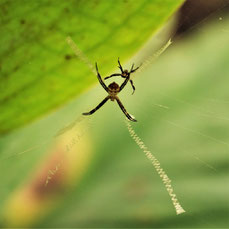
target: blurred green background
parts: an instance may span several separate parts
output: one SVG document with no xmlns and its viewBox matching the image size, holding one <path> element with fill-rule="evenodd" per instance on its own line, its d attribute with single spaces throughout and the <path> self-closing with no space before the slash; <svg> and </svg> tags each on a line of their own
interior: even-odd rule
<svg viewBox="0 0 229 229">
<path fill-rule="evenodd" d="M 229 48 L 228 40 L 229 28 L 229 20 L 227 16 L 228 1 L 218 1 L 218 5 L 199 1 L 198 16 L 196 8 L 197 1 L 187 3 L 180 9 L 183 2 L 179 0 L 131 1 L 126 0 L 110 1 L 101 0 L 79 1 L 19 1 L 1 0 L 0 5 L 0 30 L 2 35 L 0 39 L 0 131 L 2 135 L 0 141 L 0 202 L 2 207 L 0 211 L 0 222 L 2 227 L 44 227 L 48 228 L 65 227 L 109 227 L 212 228 L 227 227 L 229 220 L 228 178 L 229 120 L 228 70 Z M 70 36 L 93 64 L 97 60 L 102 77 L 117 71 L 117 60 L 119 56 L 125 68 L 130 68 L 133 61 L 137 64 L 149 62 L 148 66 L 132 76 L 137 91 L 131 96 L 132 89 L 129 83 L 119 96 L 128 111 L 135 116 L 138 122 L 131 125 L 159 161 L 171 180 L 175 192 L 186 213 L 177 216 L 167 192 L 160 178 L 151 164 L 130 136 L 125 124 L 125 118 L 116 103 L 109 102 L 91 117 L 82 117 L 81 113 L 93 108 L 107 95 L 88 66 L 76 55 L 66 41 L 66 36 Z M 157 60 L 154 55 L 171 37 L 173 43 Z M 120 78 L 113 78 L 106 82 L 123 82 Z"/>
</svg>

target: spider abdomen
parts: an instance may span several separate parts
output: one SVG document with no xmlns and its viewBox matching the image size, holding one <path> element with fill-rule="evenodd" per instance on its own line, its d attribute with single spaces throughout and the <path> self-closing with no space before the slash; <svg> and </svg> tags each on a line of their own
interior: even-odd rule
<svg viewBox="0 0 229 229">
<path fill-rule="evenodd" d="M 114 82 L 112 83 L 108 86 L 109 92 L 109 93 L 111 96 L 111 97 L 116 95 L 120 90 L 120 88 L 118 84 Z"/>
</svg>

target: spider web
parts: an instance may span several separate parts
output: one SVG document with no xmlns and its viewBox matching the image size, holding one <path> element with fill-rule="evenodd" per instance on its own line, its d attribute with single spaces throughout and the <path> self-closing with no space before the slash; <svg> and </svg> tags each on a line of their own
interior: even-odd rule
<svg viewBox="0 0 229 229">
<path fill-rule="evenodd" d="M 205 108 L 194 105 L 188 101 L 178 98 L 172 96 L 171 100 L 180 105 L 184 104 L 192 108 L 192 112 L 194 116 L 203 118 L 206 117 L 213 119 L 220 120 L 229 121 L 228 117 L 218 113 L 215 111 L 205 109 Z M 197 136 L 201 138 L 215 143 L 221 145 L 225 146 L 225 150 L 229 145 L 226 141 L 225 141 L 201 131 L 199 131 L 179 123 L 173 120 L 163 119 L 163 122 L 169 124 L 173 128 L 179 129 L 187 133 L 190 133 Z M 202 165 L 209 169 L 215 173 L 220 172 L 214 166 L 206 162 L 198 155 L 198 151 L 194 153 L 189 150 L 184 152 L 184 148 L 178 151 L 183 152 L 190 155 Z M 171 39 L 160 51 L 159 51 L 157 55 L 149 58 L 149 60 L 144 61 L 142 70 L 148 66 L 154 60 L 164 52 L 171 44 Z M 128 125 L 129 129 L 128 129 L 132 135 L 137 144 L 139 143 L 139 147 L 146 151 L 144 153 L 149 153 L 146 148 L 144 144 L 137 135 L 133 131 L 132 127 Z M 205 100 L 213 104 L 220 103 L 224 105 L 228 103 L 228 101 L 216 99 L 217 98 L 209 98 L 199 97 L 199 100 Z M 207 23 L 207 18 L 206 18 L 196 25 L 191 27 L 190 30 L 194 30 L 198 27 L 203 33 L 205 29 L 203 25 L 205 23 Z M 168 105 L 155 102 L 153 105 L 161 109 L 161 108 L 169 112 L 172 108 Z M 219 9 L 216 13 L 213 13 L 208 16 L 209 19 L 215 18 L 220 21 L 223 20 L 223 16 L 217 16 L 221 14 Z M 178 213 L 183 213 L 183 210 L 176 198 L 174 205 Z M 208 221 L 203 219 L 205 225 L 209 225 Z M 139 110 L 144 109 L 138 103 Z M 169 95 L 164 94 L 160 94 L 165 97 Z M 148 158 L 154 158 L 148 154 Z M 224 28 L 222 32 L 227 32 Z M 86 63 L 88 61 L 83 61 Z M 213 189 L 213 185 L 211 188 Z"/>
<path fill-rule="evenodd" d="M 145 154 L 147 158 L 151 161 L 154 167 L 158 173 L 162 180 L 171 198 L 173 204 L 178 215 L 184 213 L 185 211 L 180 204 L 178 200 L 171 184 L 171 181 L 165 172 L 161 167 L 160 163 L 156 158 L 147 148 L 145 144 L 138 136 L 131 125 L 128 120 L 127 122 L 126 120 L 126 125 L 130 135 L 139 147 Z M 89 60 L 77 46 L 71 38 L 72 37 L 67 37 L 66 41 L 70 46 L 74 52 L 76 56 L 78 56 L 83 62 L 89 66 L 92 72 L 96 75 L 98 74 L 94 70 L 93 66 Z M 139 70 L 138 72 L 140 72 L 155 60 L 172 44 L 171 40 L 169 40 L 165 45 L 152 56 L 147 59 L 143 64 Z"/>
</svg>

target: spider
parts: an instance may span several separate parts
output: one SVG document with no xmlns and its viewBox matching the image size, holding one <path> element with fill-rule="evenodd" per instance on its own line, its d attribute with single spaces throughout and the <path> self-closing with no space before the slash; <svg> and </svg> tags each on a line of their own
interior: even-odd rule
<svg viewBox="0 0 229 229">
<path fill-rule="evenodd" d="M 120 76 L 124 78 L 125 78 L 129 77 L 131 73 L 135 72 L 140 66 L 134 69 L 134 63 L 132 66 L 130 71 L 128 73 L 128 70 L 123 70 L 123 69 L 120 63 L 119 59 L 118 57 L 118 62 L 119 66 L 117 67 L 119 67 L 121 71 L 121 75 L 120 73 L 113 74 L 104 78 L 104 80 L 105 80 L 114 76 Z M 132 80 L 130 78 L 130 82 L 133 89 L 133 93 L 132 93 L 133 95 L 135 91 L 135 87 Z"/>
<path fill-rule="evenodd" d="M 98 105 L 92 110 L 89 112 L 83 113 L 83 115 L 91 115 L 106 103 L 109 99 L 112 101 L 116 100 L 118 104 L 122 111 L 130 121 L 138 122 L 136 120 L 128 113 L 123 105 L 117 95 L 123 89 L 127 83 L 130 77 L 130 74 L 127 74 L 125 78 L 125 80 L 120 86 L 116 83 L 114 82 L 112 83 L 107 87 L 101 77 L 98 71 L 98 67 L 96 62 L 95 64 L 97 73 L 97 77 L 99 81 L 103 88 L 107 91 L 109 95 Z"/>
</svg>

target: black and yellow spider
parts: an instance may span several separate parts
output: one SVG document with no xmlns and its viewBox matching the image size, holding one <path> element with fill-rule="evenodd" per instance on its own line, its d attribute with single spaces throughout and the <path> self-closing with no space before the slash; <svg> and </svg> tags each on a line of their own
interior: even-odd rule
<svg viewBox="0 0 229 229">
<path fill-rule="evenodd" d="M 83 113 L 83 115 L 90 115 L 92 114 L 105 104 L 110 98 L 111 101 L 115 101 L 116 100 L 119 106 L 123 112 L 130 121 L 132 121 L 136 122 L 138 120 L 136 120 L 128 113 L 123 105 L 117 95 L 125 86 L 129 80 L 130 76 L 130 72 L 127 71 L 127 76 L 126 74 L 125 80 L 120 86 L 116 83 L 114 82 L 112 83 L 107 87 L 101 77 L 98 71 L 97 63 L 94 65 L 96 66 L 97 76 L 98 79 L 103 88 L 107 91 L 109 95 L 102 101 L 99 105 L 89 112 Z M 121 64 L 120 67 L 121 69 Z M 132 67 L 131 69 L 133 70 Z"/>
<path fill-rule="evenodd" d="M 131 73 L 135 72 L 140 66 L 134 69 L 134 63 L 132 66 L 130 71 L 129 71 L 125 69 L 124 71 L 120 63 L 119 58 L 118 60 L 119 67 L 118 65 L 119 69 L 120 67 L 121 73 L 116 73 L 111 75 L 104 78 L 104 80 L 108 79 L 114 76 L 120 76 L 124 78 L 125 78 L 129 77 Z M 133 95 L 135 91 L 135 87 L 132 80 L 130 78 L 130 82 L 133 89 L 133 93 L 132 93 Z"/>
</svg>

